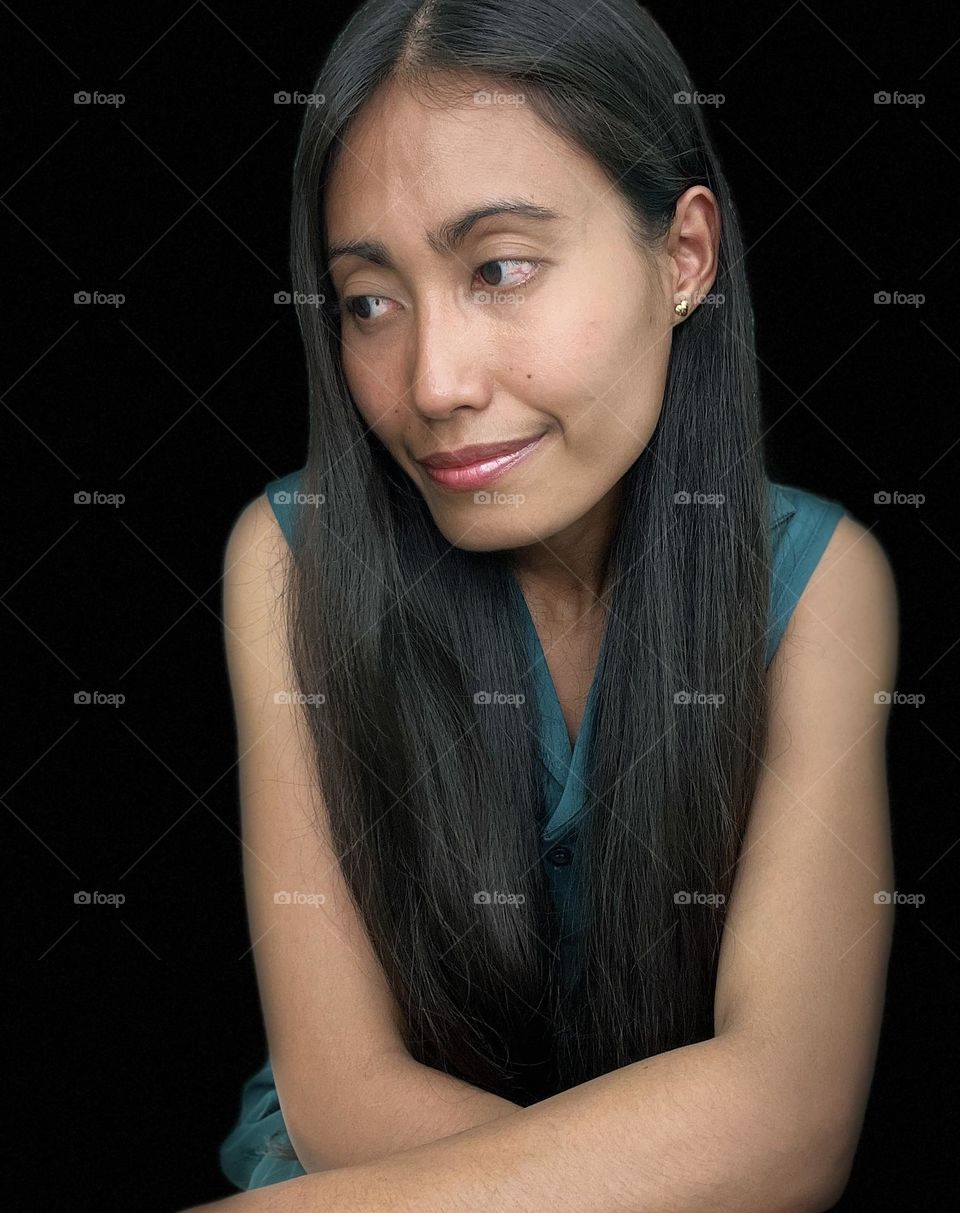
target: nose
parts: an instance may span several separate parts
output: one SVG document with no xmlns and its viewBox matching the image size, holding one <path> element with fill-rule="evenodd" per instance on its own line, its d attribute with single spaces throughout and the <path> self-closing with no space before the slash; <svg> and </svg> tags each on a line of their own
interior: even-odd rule
<svg viewBox="0 0 960 1213">
<path fill-rule="evenodd" d="M 459 407 L 482 408 L 488 404 L 490 391 L 488 367 L 489 345 L 479 318 L 471 313 L 471 303 L 433 297 L 420 308 L 412 339 L 415 343 L 412 368 L 411 406 L 425 418 L 443 418 Z"/>
</svg>

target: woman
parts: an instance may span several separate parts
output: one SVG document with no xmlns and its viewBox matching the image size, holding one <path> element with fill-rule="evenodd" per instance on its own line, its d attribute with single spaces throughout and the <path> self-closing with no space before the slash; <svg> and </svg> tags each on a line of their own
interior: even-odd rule
<svg viewBox="0 0 960 1213">
<path fill-rule="evenodd" d="M 861 1128 L 880 1026 L 892 912 L 873 895 L 892 886 L 884 760 L 887 691 L 896 676 L 896 597 L 889 564 L 877 541 L 835 501 L 769 479 L 763 458 L 753 321 L 737 215 L 683 63 L 648 12 L 625 0 L 584 7 L 569 0 L 368 0 L 336 40 L 304 120 L 294 175 L 291 267 L 309 369 L 311 431 L 306 466 L 272 483 L 236 520 L 225 555 L 225 637 L 238 726 L 247 901 L 270 1058 L 245 1087 L 241 1117 L 220 1152 L 235 1207 L 446 1210 L 456 1208 L 619 1210 L 823 1210 L 844 1190 Z"/>
</svg>

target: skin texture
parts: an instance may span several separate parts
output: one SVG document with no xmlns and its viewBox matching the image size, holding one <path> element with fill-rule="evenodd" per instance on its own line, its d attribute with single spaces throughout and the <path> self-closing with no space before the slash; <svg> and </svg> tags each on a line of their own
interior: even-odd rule
<svg viewBox="0 0 960 1213">
<path fill-rule="evenodd" d="M 894 888 L 885 769 L 885 731 L 890 707 L 875 694 L 896 685 L 896 593 L 888 561 L 879 545 L 861 525 L 847 516 L 840 521 L 796 608 L 769 671 L 773 725 L 761 759 L 764 773 L 751 813 L 730 902 L 717 982 L 714 1038 L 623 1067 L 527 1108 L 378 1159 L 319 1172 L 195 1208 L 235 1213 L 294 1213 L 335 1208 L 353 1213 L 443 1213 L 504 1208 L 528 1213 L 815 1213 L 833 1206 L 846 1184 L 862 1124 L 878 1041 L 893 917 L 892 905 L 874 901 L 876 892 Z M 262 579 L 248 578 L 241 611 L 262 592 Z M 249 516 L 232 539 L 244 540 Z"/>
<path fill-rule="evenodd" d="M 659 419 L 678 300 L 689 299 L 688 318 L 715 278 L 719 222 L 715 197 L 702 186 L 684 193 L 668 241 L 656 254 L 642 250 L 631 237 L 623 202 L 594 160 L 563 142 L 522 105 L 484 105 L 468 100 L 426 105 L 407 89 L 391 84 L 358 115 L 327 192 L 325 212 L 328 243 L 376 238 L 388 247 L 394 267 L 389 270 L 352 255 L 336 259 L 330 268 L 338 300 L 366 296 L 365 317 L 342 316 L 342 361 L 345 377 L 362 418 L 422 492 L 438 528 L 451 543 L 472 550 L 513 550 L 520 582 L 559 617 L 580 618 L 601 588 L 600 562 L 616 518 L 619 482 L 647 445 Z M 520 505 L 476 505 L 471 492 L 452 492 L 430 479 L 415 457 L 474 443 L 535 436 L 544 433 L 542 447 L 495 482 L 497 492 L 523 495 Z M 481 219 L 456 252 L 435 252 L 425 236 L 447 218 L 499 198 L 523 198 L 565 216 L 553 221 L 507 215 Z"/>
<path fill-rule="evenodd" d="M 873 894 L 893 887 L 884 739 L 890 706 L 874 697 L 896 685 L 897 598 L 889 562 L 876 540 L 851 517 L 841 519 L 798 604 L 769 671 L 771 727 L 728 911 L 716 990 L 714 1038 L 631 1064 L 537 1104 L 379 1159 L 321 1172 L 201 1207 L 233 1213 L 286 1213 L 333 1208 L 358 1213 L 426 1213 L 503 1208 L 523 1213 L 809 1213 L 830 1207 L 846 1184 L 860 1132 L 879 1034 L 893 912 Z M 637 251 L 609 185 L 589 159 L 563 146 L 521 106 L 426 106 L 395 90 L 364 111 L 328 196 L 329 241 L 379 239 L 389 248 L 395 270 L 347 258 L 333 269 L 338 298 L 368 294 L 382 299 L 368 335 L 345 316 L 342 363 L 362 417 L 422 491 L 439 529 L 452 542 L 474 550 L 511 550 L 524 587 L 540 603 L 537 626 L 566 628 L 585 653 L 621 478 L 648 442 L 659 416 L 677 300 L 706 294 L 714 281 L 718 233 L 715 198 L 699 187 L 682 196 L 667 243 L 656 256 Z M 413 456 L 470 443 L 533 435 L 543 430 L 549 437 L 543 450 L 498 480 L 497 491 L 524 494 L 523 508 L 476 508 L 470 493 L 450 495 L 427 478 Z M 521 196 L 569 216 L 548 231 L 524 219 L 484 220 L 454 256 L 433 251 L 423 232 L 488 198 Z M 520 305 L 478 303 L 470 294 L 477 267 L 498 257 L 544 259 Z M 263 594 L 260 580 L 252 577 L 237 607 Z M 242 518 L 230 547 L 247 544 Z"/>
</svg>

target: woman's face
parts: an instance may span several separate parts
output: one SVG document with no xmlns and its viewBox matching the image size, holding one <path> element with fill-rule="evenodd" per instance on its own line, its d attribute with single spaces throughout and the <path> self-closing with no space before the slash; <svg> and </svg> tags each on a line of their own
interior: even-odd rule
<svg viewBox="0 0 960 1213">
<path fill-rule="evenodd" d="M 684 258 L 642 252 L 630 238 L 626 208 L 594 160 L 562 143 L 519 99 L 491 91 L 450 105 L 424 105 L 408 91 L 391 84 L 369 103 L 350 127 L 326 193 L 325 218 L 333 286 L 341 306 L 341 358 L 345 377 L 361 417 L 422 493 L 437 526 L 450 543 L 472 550 L 511 549 L 550 539 L 599 510 L 650 440 L 660 412 Z M 473 444 L 534 444 L 522 456 L 491 464 L 493 453 L 462 453 L 473 466 L 432 475 L 422 460 Z M 497 212 L 446 230 L 474 209 L 491 207 Z M 337 246 L 353 243 L 374 246 L 337 256 Z M 503 209 L 524 203 L 538 214 Z"/>
</svg>

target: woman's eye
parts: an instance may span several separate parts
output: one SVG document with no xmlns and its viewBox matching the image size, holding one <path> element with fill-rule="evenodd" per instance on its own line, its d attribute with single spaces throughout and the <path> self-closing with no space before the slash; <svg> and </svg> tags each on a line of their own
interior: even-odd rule
<svg viewBox="0 0 960 1213">
<path fill-rule="evenodd" d="M 535 275 L 541 265 L 538 261 L 527 259 L 519 259 L 503 258 L 489 261 L 478 267 L 477 273 L 483 275 L 483 286 L 508 288 L 523 285 Z M 520 277 L 515 277 L 516 271 L 512 269 L 505 274 L 496 267 L 502 266 L 515 267 L 524 265 L 534 267 L 532 271 Z M 493 266 L 491 277 L 487 277 L 485 272 Z"/>
<path fill-rule="evenodd" d="M 348 298 L 343 305 L 343 309 L 360 322 L 364 322 L 377 319 L 379 314 L 374 310 L 378 306 L 391 302 L 384 297 L 368 295 L 359 295 Z"/>
<path fill-rule="evenodd" d="M 500 258 L 485 262 L 475 270 L 475 276 L 480 275 L 480 285 L 473 288 L 475 293 L 490 288 L 499 288 L 507 290 L 524 285 L 537 273 L 542 263 L 531 259 Z M 360 327 L 368 327 L 383 315 L 393 301 L 386 297 L 370 295 L 357 295 L 346 298 L 342 304 L 333 304 L 330 310 L 335 314 L 345 311 L 351 315 Z M 529 272 L 523 273 L 515 267 L 532 266 Z M 508 267 L 505 271 L 498 267 Z"/>
</svg>

